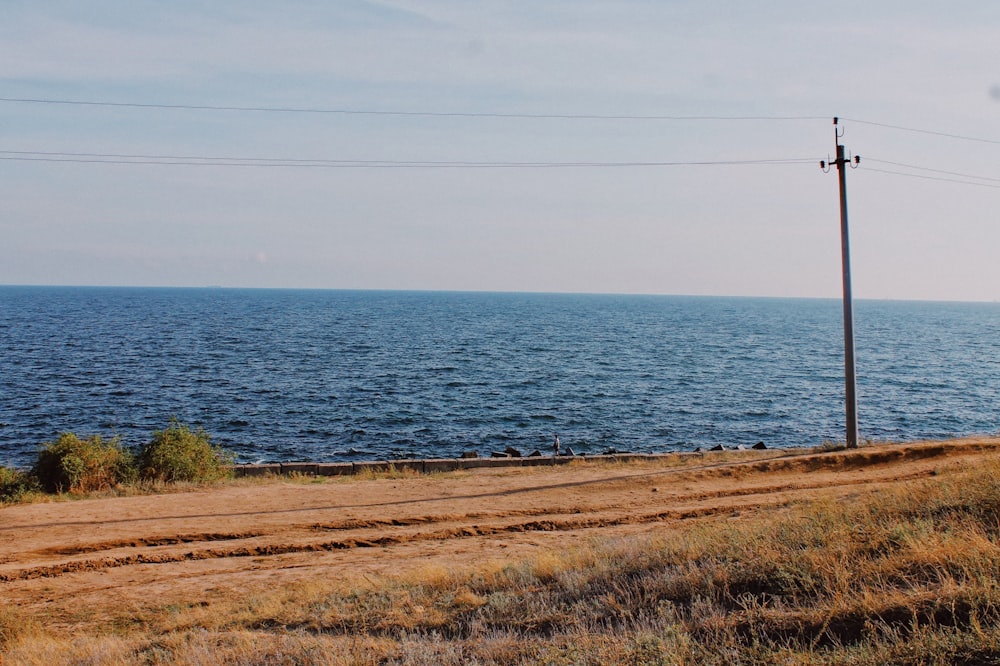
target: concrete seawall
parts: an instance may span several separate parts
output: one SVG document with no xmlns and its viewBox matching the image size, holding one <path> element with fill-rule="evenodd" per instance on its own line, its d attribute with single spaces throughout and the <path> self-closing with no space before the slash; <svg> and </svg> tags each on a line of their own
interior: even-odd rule
<svg viewBox="0 0 1000 666">
<path fill-rule="evenodd" d="M 567 464 L 571 462 L 594 462 L 617 463 L 660 460 L 702 455 L 698 453 L 675 453 L 653 454 L 624 454 L 565 456 L 492 457 L 472 458 L 422 459 L 333 463 L 290 462 L 282 463 L 235 465 L 231 467 L 237 477 L 248 477 L 292 475 L 317 476 L 343 476 L 364 473 L 388 473 L 394 471 L 410 471 L 422 474 L 480 468 L 511 467 L 522 467 Z"/>
</svg>

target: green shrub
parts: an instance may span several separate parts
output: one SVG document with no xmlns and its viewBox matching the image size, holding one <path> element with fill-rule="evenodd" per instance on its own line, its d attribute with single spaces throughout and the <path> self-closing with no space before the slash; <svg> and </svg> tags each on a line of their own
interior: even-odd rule
<svg viewBox="0 0 1000 666">
<path fill-rule="evenodd" d="M 5 503 L 14 503 L 22 501 L 27 495 L 38 490 L 37 483 L 33 477 L 21 471 L 0 466 L 0 504 Z"/>
<path fill-rule="evenodd" d="M 51 492 L 62 492 L 81 493 L 109 489 L 135 480 L 136 473 L 133 454 L 121 446 L 118 436 L 106 441 L 97 435 L 82 439 L 73 433 L 62 433 L 56 441 L 43 444 L 32 472 L 44 490 Z"/>
<path fill-rule="evenodd" d="M 190 482 L 216 481 L 229 475 L 229 471 L 226 466 L 232 463 L 234 456 L 223 449 L 212 445 L 208 434 L 201 429 L 194 431 L 184 424 L 174 421 L 166 430 L 154 432 L 152 439 L 139 450 L 139 468 L 141 477 L 146 480 L 169 482 L 185 481 Z"/>
</svg>

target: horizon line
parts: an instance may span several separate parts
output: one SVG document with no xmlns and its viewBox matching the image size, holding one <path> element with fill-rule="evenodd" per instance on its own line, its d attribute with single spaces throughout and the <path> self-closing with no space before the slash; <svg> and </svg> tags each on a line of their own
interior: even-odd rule
<svg viewBox="0 0 1000 666">
<path fill-rule="evenodd" d="M 546 290 L 411 288 L 385 287 L 309 287 L 287 286 L 274 287 L 262 286 L 206 285 L 132 285 L 110 284 L 52 284 L 0 283 L 0 288 L 106 289 L 191 290 L 266 291 L 366 292 L 380 293 L 472 294 L 581 296 L 662 297 L 685 298 L 754 299 L 795 300 L 842 300 L 842 296 L 737 294 L 715 294 L 639 292 L 554 291 Z M 915 297 L 855 297 L 852 301 L 879 302 L 951 303 L 962 303 L 997 304 L 1000 300 L 924 298 Z"/>
</svg>

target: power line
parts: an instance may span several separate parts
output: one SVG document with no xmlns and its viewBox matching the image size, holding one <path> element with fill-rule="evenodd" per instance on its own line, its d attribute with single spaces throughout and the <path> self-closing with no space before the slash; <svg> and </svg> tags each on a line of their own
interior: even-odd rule
<svg viewBox="0 0 1000 666">
<path fill-rule="evenodd" d="M 985 138 L 957 134 L 934 130 L 908 127 L 879 122 L 848 118 L 841 118 L 843 120 L 860 124 L 902 131 L 942 137 L 972 142 L 1000 145 L 1000 140 L 989 139 Z"/>
<path fill-rule="evenodd" d="M 983 180 L 996 182 L 1000 183 L 1000 178 L 981 176 L 977 175 L 919 166 L 867 157 L 865 159 L 866 162 L 873 162 L 895 166 L 914 170 L 923 171 L 978 180 Z"/>
<path fill-rule="evenodd" d="M 868 167 L 864 170 L 867 172 L 874 172 L 888 174 L 920 179 L 954 183 L 975 186 L 1000 189 L 1000 185 L 995 185 L 987 183 L 925 175 L 909 173 L 898 171 Z"/>
<path fill-rule="evenodd" d="M 448 112 L 302 107 L 236 106 L 213 105 L 174 104 L 33 98 L 16 98 L 2 97 L 0 102 L 15 103 L 149 109 L 172 110 L 215 111 L 304 114 L 323 114 L 428 117 L 538 119 L 575 120 L 623 120 L 646 121 L 801 121 L 824 120 L 827 116 L 763 115 L 640 115 L 626 114 L 616 115 L 594 114 L 549 114 L 482 112 Z"/>
<path fill-rule="evenodd" d="M 814 163 L 814 158 L 756 159 L 743 160 L 679 161 L 625 161 L 621 162 L 599 161 L 575 162 L 441 161 L 299 159 L 295 158 L 255 158 L 181 155 L 150 155 L 106 153 L 88 153 L 0 150 L 0 160 L 89 164 L 196 166 L 274 168 L 440 168 L 452 169 L 473 168 L 628 168 L 718 166 L 766 166 Z"/>
<path fill-rule="evenodd" d="M 413 117 L 577 120 L 640 121 L 801 121 L 827 120 L 830 116 L 798 115 L 686 115 L 654 114 L 520 113 L 443 111 L 409 111 L 386 109 L 363 109 L 308 107 L 254 106 L 120 102 L 101 100 L 75 100 L 69 99 L 0 97 L 0 102 L 13 103 L 166 110 L 217 111 L 265 113 L 355 115 Z M 855 118 L 841 117 L 845 121 L 882 128 L 973 142 L 1000 145 L 1000 140 Z"/>
</svg>

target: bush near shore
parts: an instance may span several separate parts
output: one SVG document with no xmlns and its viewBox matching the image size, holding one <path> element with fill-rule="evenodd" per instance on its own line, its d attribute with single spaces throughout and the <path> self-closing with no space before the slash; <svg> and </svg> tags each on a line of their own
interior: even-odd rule
<svg viewBox="0 0 1000 666">
<path fill-rule="evenodd" d="M 104 439 L 98 435 L 82 437 L 70 432 L 61 434 L 55 441 L 43 444 L 31 469 L 27 472 L 0 466 L 0 503 L 15 503 L 30 499 L 40 492 L 80 494 L 112 490 L 144 484 L 185 482 L 202 483 L 218 481 L 229 475 L 228 465 L 235 459 L 231 453 L 212 444 L 209 435 L 200 429 L 194 430 L 175 420 L 164 430 L 154 432 L 151 440 L 134 451 L 124 446 L 118 438 Z"/>
<path fill-rule="evenodd" d="M 203 429 L 193 430 L 174 420 L 166 430 L 154 432 L 152 439 L 141 448 L 138 454 L 138 467 L 141 477 L 146 480 L 165 482 L 208 482 L 220 480 L 228 475 L 227 465 L 232 464 L 235 458 L 230 452 L 211 444 L 209 435 Z"/>
<path fill-rule="evenodd" d="M 37 480 L 29 474 L 15 469 L 0 467 L 0 504 L 7 503 L 15 503 L 23 501 L 33 493 L 39 491 Z"/>
<path fill-rule="evenodd" d="M 31 473 L 45 491 L 52 493 L 85 493 L 105 490 L 135 481 L 137 475 L 132 452 L 122 446 L 118 437 L 104 441 L 98 434 L 82 439 L 72 432 L 62 433 L 56 441 L 43 444 Z"/>
</svg>

